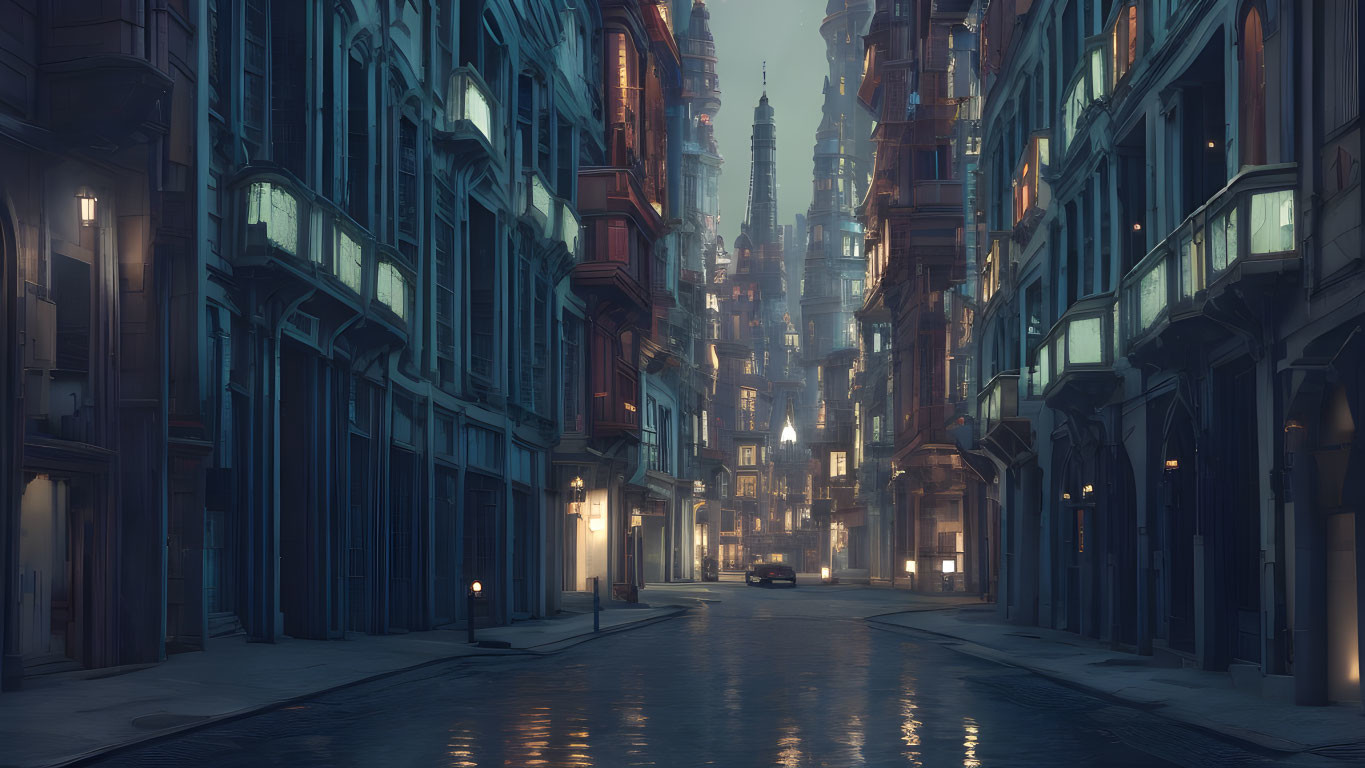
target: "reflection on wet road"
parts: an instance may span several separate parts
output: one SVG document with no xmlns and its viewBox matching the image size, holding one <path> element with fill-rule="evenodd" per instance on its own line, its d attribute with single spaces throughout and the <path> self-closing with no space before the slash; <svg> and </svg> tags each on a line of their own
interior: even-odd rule
<svg viewBox="0 0 1365 768">
<path fill-rule="evenodd" d="M 299 705 L 194 732 L 111 758 L 102 765 L 315 766 L 600 766 L 723 766 L 727 768 L 822 766 L 1112 766 L 1229 765 L 1191 748 L 1157 756 L 1139 751 L 1148 714 L 1108 704 L 1025 673 L 957 653 L 932 640 L 879 630 L 851 617 L 878 611 L 830 610 L 831 593 L 812 589 L 783 591 L 714 587 L 723 602 L 700 604 L 682 618 L 595 640 L 554 656 L 486 658 L 441 665 L 329 694 Z M 1257 763 L 1265 759 L 1206 739 L 1205 747 Z"/>
</svg>

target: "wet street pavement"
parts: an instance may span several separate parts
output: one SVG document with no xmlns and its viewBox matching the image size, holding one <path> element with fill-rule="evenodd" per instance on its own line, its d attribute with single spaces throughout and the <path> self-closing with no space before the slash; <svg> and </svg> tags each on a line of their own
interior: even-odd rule
<svg viewBox="0 0 1365 768">
<path fill-rule="evenodd" d="M 695 606 L 678 619 L 604 637 L 549 656 L 481 658 L 450 662 L 326 694 L 301 704 L 206 728 L 109 757 L 100 766 L 603 766 L 720 766 L 731 768 L 770 766 L 1109 766 L 1116 767 L 1288 765 L 1132 708 L 1111 704 L 1033 675 L 957 652 L 949 641 L 873 628 L 862 617 L 905 608 L 905 593 L 845 587 L 748 588 L 739 583 L 648 588 L 643 596 L 655 605 L 673 602 Z"/>
</svg>

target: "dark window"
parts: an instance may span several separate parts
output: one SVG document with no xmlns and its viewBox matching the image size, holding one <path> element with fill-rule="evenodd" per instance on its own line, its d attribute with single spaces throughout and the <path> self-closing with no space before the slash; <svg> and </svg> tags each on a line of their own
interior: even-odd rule
<svg viewBox="0 0 1365 768">
<path fill-rule="evenodd" d="M 292 2 L 276 2 L 271 5 L 270 24 L 270 90 L 272 155 L 276 163 L 290 171 L 300 178 L 305 178 L 307 169 L 306 120 L 305 112 L 306 92 L 305 78 L 309 71 L 307 64 L 307 4 Z"/>
<path fill-rule="evenodd" d="M 583 334 L 581 320 L 571 315 L 566 315 L 564 322 L 564 347 L 562 359 L 563 371 L 563 427 L 565 431 L 579 433 L 584 432 L 584 393 Z"/>
<path fill-rule="evenodd" d="M 353 53 L 348 59 L 347 96 L 347 211 L 353 219 L 362 224 L 368 224 L 369 200 L 369 134 L 370 114 L 366 64 Z"/>
<path fill-rule="evenodd" d="M 267 51 L 269 18 L 268 0 L 247 0 L 245 6 L 242 121 L 244 138 L 257 149 L 263 144 L 265 127 Z"/>
<path fill-rule="evenodd" d="M 456 311 L 455 288 L 455 270 L 453 246 L 454 240 L 454 226 L 442 218 L 437 218 L 434 230 L 436 293 L 435 310 L 437 367 L 441 384 L 453 384 L 455 375 L 454 336 Z"/>
<path fill-rule="evenodd" d="M 548 364 L 549 356 L 548 349 L 549 337 L 548 282 L 542 278 L 536 278 L 535 286 L 534 323 L 535 327 L 534 344 L 533 398 L 537 413 L 548 417 L 552 416 L 549 405 L 548 390 Z"/>
<path fill-rule="evenodd" d="M 467 281 L 470 286 L 470 373 L 492 384 L 495 359 L 494 339 L 497 322 L 496 301 L 497 268 L 494 214 L 471 200 L 470 204 L 469 263 Z"/>
<path fill-rule="evenodd" d="M 418 226 L 418 192 L 417 177 L 418 169 L 417 146 L 417 126 L 407 118 L 402 118 L 399 123 L 397 206 L 399 234 L 411 237 L 416 237 Z"/>
</svg>

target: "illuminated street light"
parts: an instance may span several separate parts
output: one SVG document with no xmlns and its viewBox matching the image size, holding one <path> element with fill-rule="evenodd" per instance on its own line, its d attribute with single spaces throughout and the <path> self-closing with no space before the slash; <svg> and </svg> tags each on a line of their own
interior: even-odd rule
<svg viewBox="0 0 1365 768">
<path fill-rule="evenodd" d="M 955 572 L 955 559 L 946 559 L 942 561 L 942 572 L 946 574 L 951 574 Z"/>
<path fill-rule="evenodd" d="M 822 566 L 820 572 L 822 582 L 828 583 L 830 579 L 830 568 L 826 566 Z"/>
<path fill-rule="evenodd" d="M 914 560 L 905 560 L 905 572 L 912 575 L 916 573 L 916 564 Z"/>
</svg>

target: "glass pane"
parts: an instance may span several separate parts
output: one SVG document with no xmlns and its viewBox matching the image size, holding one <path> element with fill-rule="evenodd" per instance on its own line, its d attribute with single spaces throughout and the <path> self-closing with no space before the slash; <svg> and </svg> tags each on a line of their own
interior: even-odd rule
<svg viewBox="0 0 1365 768">
<path fill-rule="evenodd" d="M 1293 190 L 1281 190 L 1272 192 L 1259 193 L 1252 196 L 1251 205 L 1251 234 L 1250 251 L 1254 254 L 1274 253 L 1292 250 L 1294 246 Z"/>
<path fill-rule="evenodd" d="M 336 243 L 336 266 L 337 274 L 343 283 L 357 293 L 361 292 L 362 276 L 362 253 L 360 244 L 343 231 L 338 228 Z"/>
<path fill-rule="evenodd" d="M 1226 234 L 1227 265 L 1231 265 L 1236 261 L 1239 255 L 1238 246 L 1238 209 L 1234 208 L 1229 211 L 1225 230 Z"/>
<path fill-rule="evenodd" d="M 1220 272 L 1227 267 L 1227 257 L 1226 236 L 1227 224 L 1225 216 L 1221 215 L 1214 219 L 1208 231 L 1211 264 L 1211 268 L 1214 273 Z"/>
<path fill-rule="evenodd" d="M 484 136 L 490 143 L 493 141 L 491 123 L 491 108 L 487 98 L 474 81 L 471 79 L 466 81 L 464 102 L 465 112 L 464 118 L 473 124 Z"/>
<path fill-rule="evenodd" d="M 1039 386 L 1038 391 L 1040 392 L 1048 387 L 1050 383 L 1050 362 L 1049 347 L 1045 345 L 1039 349 L 1038 366 L 1038 378 Z"/>
<path fill-rule="evenodd" d="M 1165 269 L 1166 261 L 1159 262 L 1146 274 L 1141 279 L 1139 289 L 1139 331 L 1144 331 L 1151 327 L 1160 313 L 1166 308 L 1167 294 Z"/>
<path fill-rule="evenodd" d="M 1067 334 L 1069 353 L 1069 362 L 1075 364 L 1097 364 L 1103 361 L 1102 345 L 1102 319 L 1098 317 L 1071 320 Z"/>
<path fill-rule="evenodd" d="M 1185 235 L 1181 240 L 1178 256 L 1180 264 L 1180 294 L 1183 299 L 1193 296 L 1194 290 L 1194 271 L 1193 267 L 1194 257 L 1194 244 L 1191 236 Z"/>
</svg>

